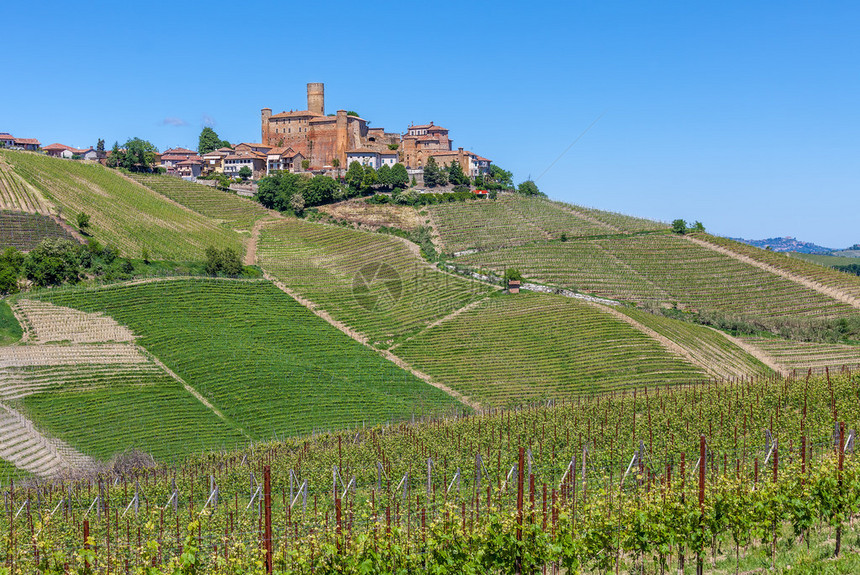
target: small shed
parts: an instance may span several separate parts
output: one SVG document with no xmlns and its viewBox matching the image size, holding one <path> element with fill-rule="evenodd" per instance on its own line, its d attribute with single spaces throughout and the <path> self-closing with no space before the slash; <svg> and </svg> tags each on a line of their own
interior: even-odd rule
<svg viewBox="0 0 860 575">
<path fill-rule="evenodd" d="M 520 290 L 521 282 L 518 280 L 509 280 L 508 285 L 508 292 L 511 294 L 518 294 Z"/>
</svg>

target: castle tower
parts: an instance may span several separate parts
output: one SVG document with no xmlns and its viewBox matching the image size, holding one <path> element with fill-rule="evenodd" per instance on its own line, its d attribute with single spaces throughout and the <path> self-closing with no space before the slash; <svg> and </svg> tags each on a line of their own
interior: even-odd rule
<svg viewBox="0 0 860 575">
<path fill-rule="evenodd" d="M 317 114 L 324 115 L 324 83 L 307 83 L 307 92 L 308 110 Z"/>
<path fill-rule="evenodd" d="M 263 108 L 261 111 L 261 141 L 264 145 L 268 145 L 269 139 L 269 119 L 272 114 L 271 108 Z"/>
</svg>

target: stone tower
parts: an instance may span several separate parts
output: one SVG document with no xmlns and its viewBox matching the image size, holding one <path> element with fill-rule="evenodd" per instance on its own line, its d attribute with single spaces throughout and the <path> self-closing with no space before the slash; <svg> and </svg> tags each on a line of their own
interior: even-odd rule
<svg viewBox="0 0 860 575">
<path fill-rule="evenodd" d="M 324 115 L 324 83 L 307 83 L 307 92 L 308 110 L 317 114 Z"/>
<path fill-rule="evenodd" d="M 261 141 L 264 145 L 268 145 L 269 139 L 269 119 L 272 115 L 272 108 L 263 108 L 261 111 Z"/>
</svg>

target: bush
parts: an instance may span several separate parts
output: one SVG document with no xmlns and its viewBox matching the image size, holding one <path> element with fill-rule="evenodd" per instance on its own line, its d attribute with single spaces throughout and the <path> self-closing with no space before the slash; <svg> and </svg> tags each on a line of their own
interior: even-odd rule
<svg viewBox="0 0 860 575">
<path fill-rule="evenodd" d="M 364 201 L 369 204 L 377 205 L 381 205 L 390 203 L 390 199 L 388 195 L 384 194 L 376 194 L 368 198 Z"/>
<path fill-rule="evenodd" d="M 89 227 L 90 216 L 83 212 L 79 212 L 76 219 L 78 227 L 83 233 Z"/>
<path fill-rule="evenodd" d="M 453 192 L 456 193 L 470 193 L 470 189 L 468 185 L 459 184 L 455 186 L 454 185 Z"/>
<path fill-rule="evenodd" d="M 672 232 L 678 234 L 683 235 L 687 233 L 687 228 L 685 220 L 681 219 L 675 219 L 672 223 Z"/>
<path fill-rule="evenodd" d="M 206 250 L 205 255 L 206 256 L 205 269 L 207 274 L 214 276 L 222 275 L 232 277 L 236 277 L 243 274 L 244 268 L 238 253 L 232 248 L 227 248 L 220 250 L 210 245 Z"/>
<path fill-rule="evenodd" d="M 535 196 L 544 195 L 539 190 L 535 182 L 531 180 L 527 180 L 518 185 L 517 192 L 522 195 Z"/>
<path fill-rule="evenodd" d="M 64 283 L 76 283 L 80 278 L 80 257 L 81 253 L 77 244 L 65 239 L 45 239 L 35 248 L 31 251 L 24 265 L 26 276 L 36 285 L 41 287 L 57 285 Z"/>
</svg>

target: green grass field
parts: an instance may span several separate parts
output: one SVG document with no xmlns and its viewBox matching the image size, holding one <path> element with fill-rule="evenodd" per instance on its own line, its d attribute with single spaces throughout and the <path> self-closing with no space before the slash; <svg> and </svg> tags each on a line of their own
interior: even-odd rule
<svg viewBox="0 0 860 575">
<path fill-rule="evenodd" d="M 632 217 L 574 206 L 537 197 L 526 197 L 515 194 L 502 194 L 495 200 L 481 200 L 462 203 L 440 204 L 428 207 L 445 252 L 451 253 L 472 249 L 485 250 L 514 246 L 560 238 L 564 234 L 568 237 L 582 237 L 648 231 L 665 230 L 665 224 Z"/>
<path fill-rule="evenodd" d="M 704 371 L 668 352 L 655 341 L 623 321 L 608 314 L 597 307 L 573 299 L 542 294 L 522 293 L 518 295 L 489 298 L 486 303 L 419 334 L 396 349 L 395 353 L 419 369 L 479 402 L 491 405 L 509 405 L 538 400 L 604 392 L 646 385 L 686 383 L 709 378 Z"/>
<path fill-rule="evenodd" d="M 517 268 L 528 278 L 539 282 L 617 299 L 636 302 L 650 302 L 698 310 L 712 310 L 739 316 L 836 318 L 857 314 L 857 309 L 792 281 L 674 235 L 652 234 L 653 235 L 570 240 L 566 242 L 550 242 L 469 255 L 457 259 L 458 263 L 501 272 L 506 268 Z"/>
<path fill-rule="evenodd" d="M 97 164 L 75 162 L 31 153 L 5 151 L 0 153 L 0 170 L 12 169 L 36 188 L 48 199 L 62 208 L 62 215 L 67 221 L 75 222 L 78 213 L 83 212 L 90 216 L 90 234 L 102 243 L 118 247 L 125 256 L 140 257 L 143 250 L 148 250 L 151 258 L 180 260 L 201 259 L 207 246 L 232 247 L 242 254 L 243 249 L 240 235 L 221 225 L 216 221 L 169 201 L 163 196 L 145 187 L 130 181 L 117 172 Z"/>
<path fill-rule="evenodd" d="M 316 428 L 339 428 L 410 417 L 414 413 L 440 413 L 453 405 L 452 398 L 422 382 L 322 321 L 268 282 L 188 279 L 42 293 L 41 299 L 89 312 L 103 312 L 140 335 L 138 342 L 204 396 L 234 424 L 255 439 L 306 432 Z M 112 402 L 133 401 L 134 395 L 119 395 Z M 194 424 L 188 424 L 183 433 L 194 434 Z M 107 415 L 109 419 L 122 411 L 118 408 Z M 110 422 L 116 433 L 125 433 Z M 146 400 L 146 394 L 138 394 L 138 400 Z"/>
<path fill-rule="evenodd" d="M 384 346 L 394 343 L 488 293 L 492 288 L 438 271 L 400 240 L 390 236 L 289 219 L 268 225 L 262 229 L 258 251 L 260 265 L 292 289 L 320 306 L 334 317 L 369 337 L 374 344 Z"/>
<path fill-rule="evenodd" d="M 19 323 L 14 316 L 6 300 L 0 300 L 0 346 L 10 345 L 20 340 L 23 334 L 23 331 Z"/>
<path fill-rule="evenodd" d="M 250 231 L 256 221 L 268 215 L 269 211 L 253 200 L 207 186 L 183 180 L 172 176 L 148 174 L 130 174 L 131 179 L 179 203 L 200 214 L 222 222 L 231 228 L 237 230 Z"/>
</svg>

